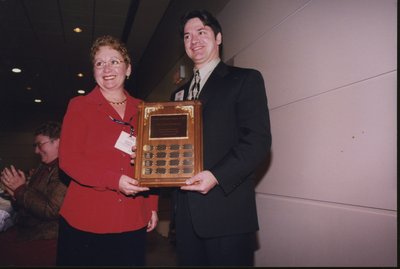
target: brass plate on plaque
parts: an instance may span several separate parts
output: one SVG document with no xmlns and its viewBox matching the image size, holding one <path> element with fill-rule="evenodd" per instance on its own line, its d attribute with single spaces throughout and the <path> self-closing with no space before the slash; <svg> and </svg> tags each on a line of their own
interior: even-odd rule
<svg viewBox="0 0 400 269">
<path fill-rule="evenodd" d="M 154 187 L 176 187 L 184 185 L 185 180 L 202 171 L 203 167 L 202 126 L 201 102 L 198 99 L 193 101 L 167 102 L 157 102 L 153 103 L 143 102 L 139 104 L 138 123 L 138 130 L 136 143 L 135 178 L 139 180 L 141 186 Z"/>
</svg>

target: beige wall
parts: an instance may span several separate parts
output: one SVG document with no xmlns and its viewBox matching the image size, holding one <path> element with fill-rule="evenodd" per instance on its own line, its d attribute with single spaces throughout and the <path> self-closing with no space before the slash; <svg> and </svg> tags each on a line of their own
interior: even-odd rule
<svg viewBox="0 0 400 269">
<path fill-rule="evenodd" d="M 233 58 L 236 66 L 256 67 L 263 73 L 266 83 L 270 109 L 273 139 L 271 166 L 257 187 L 258 210 L 261 227 L 259 234 L 260 247 L 256 255 L 256 264 L 260 266 L 394 266 L 397 262 L 396 141 L 397 60 L 396 53 L 397 1 L 391 0 L 254 0 L 250 1 L 232 0 L 218 16 L 223 26 L 226 58 Z"/>
<path fill-rule="evenodd" d="M 257 200 L 260 225 L 259 238 L 259 248 L 256 254 L 256 266 L 397 266 L 397 158 L 397 125 L 396 120 L 397 90 L 397 0 L 231 0 L 217 16 L 223 26 L 224 58 L 238 66 L 258 68 L 263 74 L 266 84 L 270 110 L 273 140 L 272 147 L 272 160 L 268 171 L 257 186 Z M 161 89 L 174 89 L 170 78 L 181 62 L 187 64 L 187 59 L 183 58 L 148 99 L 167 100 L 170 92 L 161 93 Z"/>
</svg>

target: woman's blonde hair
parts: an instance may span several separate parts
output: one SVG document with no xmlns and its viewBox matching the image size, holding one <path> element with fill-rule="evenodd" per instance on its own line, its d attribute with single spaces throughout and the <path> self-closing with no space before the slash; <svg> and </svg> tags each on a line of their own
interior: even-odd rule
<svg viewBox="0 0 400 269">
<path fill-rule="evenodd" d="M 94 42 L 91 48 L 91 59 L 94 64 L 95 56 L 96 54 L 101 47 L 107 46 L 117 51 L 122 55 L 123 59 L 126 64 L 131 64 L 131 60 L 129 56 L 128 51 L 124 43 L 122 42 L 118 39 L 112 36 L 108 35 L 103 35 L 105 36 L 98 37 Z"/>
</svg>

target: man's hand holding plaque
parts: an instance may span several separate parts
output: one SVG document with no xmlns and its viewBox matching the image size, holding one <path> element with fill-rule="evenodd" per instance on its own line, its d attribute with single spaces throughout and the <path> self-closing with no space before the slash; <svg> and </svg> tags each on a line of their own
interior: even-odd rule
<svg viewBox="0 0 400 269">
<path fill-rule="evenodd" d="M 207 194 L 212 188 L 218 184 L 218 182 L 214 175 L 210 172 L 210 171 L 206 170 L 197 174 L 191 178 L 185 181 L 186 185 L 187 186 L 182 186 L 181 189 L 184 190 L 191 191 L 195 191 L 199 192 L 203 194 Z"/>
</svg>

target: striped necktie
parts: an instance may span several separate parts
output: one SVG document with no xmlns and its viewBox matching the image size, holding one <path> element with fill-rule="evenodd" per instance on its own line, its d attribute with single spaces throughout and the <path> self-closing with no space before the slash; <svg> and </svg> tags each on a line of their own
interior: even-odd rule
<svg viewBox="0 0 400 269">
<path fill-rule="evenodd" d="M 191 90 L 191 100 L 195 100 L 199 98 L 198 97 L 200 90 L 200 77 L 199 70 L 197 70 L 194 75 L 194 83 Z"/>
</svg>

